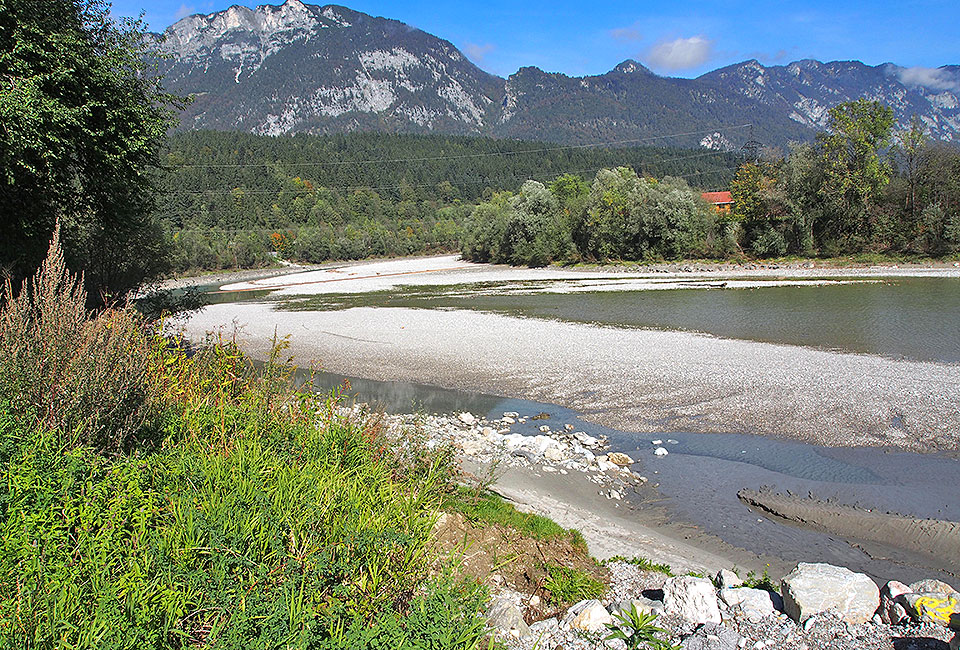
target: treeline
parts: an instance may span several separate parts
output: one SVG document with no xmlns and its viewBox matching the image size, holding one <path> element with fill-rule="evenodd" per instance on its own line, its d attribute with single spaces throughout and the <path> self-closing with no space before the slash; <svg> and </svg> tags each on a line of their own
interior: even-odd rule
<svg viewBox="0 0 960 650">
<path fill-rule="evenodd" d="M 302 135 L 274 137 L 228 132 L 193 132 L 171 136 L 163 159 L 167 172 L 160 177 L 163 193 L 158 215 L 170 236 L 173 269 L 247 267 L 270 263 L 272 253 L 307 262 L 458 250 L 463 228 L 478 201 L 487 199 L 527 178 L 549 178 L 570 170 L 591 176 L 601 167 L 626 165 L 652 175 L 673 174 L 707 186 L 724 186 L 733 178 L 738 160 L 733 154 L 652 147 L 614 149 L 562 148 L 550 144 L 464 137 L 399 135 L 364 133 L 329 136 Z"/>
<path fill-rule="evenodd" d="M 728 226 L 737 230 L 742 251 L 760 257 L 791 254 L 831 256 L 866 252 L 940 257 L 960 252 L 960 151 L 956 147 L 926 139 L 922 123 L 916 119 L 908 130 L 893 132 L 894 111 L 876 102 L 857 100 L 830 109 L 828 128 L 812 143 L 795 146 L 785 158 L 742 165 L 731 187 L 735 203 Z"/>
<path fill-rule="evenodd" d="M 927 141 L 919 121 L 906 131 L 893 133 L 893 110 L 878 103 L 859 99 L 830 109 L 828 128 L 814 143 L 795 145 L 787 157 L 752 161 L 741 165 L 730 187 L 733 200 L 731 211 L 716 211 L 685 180 L 669 177 L 660 180 L 625 167 L 599 171 L 590 185 L 577 176 L 563 175 L 546 185 L 532 180 L 523 184 L 517 194 L 497 193 L 477 206 L 465 228 L 462 254 L 472 260 L 525 265 L 542 265 L 557 260 L 653 260 L 686 258 L 777 257 L 789 254 L 835 256 L 858 253 L 872 253 L 940 257 L 960 252 L 960 152 L 955 147 Z"/>
</svg>

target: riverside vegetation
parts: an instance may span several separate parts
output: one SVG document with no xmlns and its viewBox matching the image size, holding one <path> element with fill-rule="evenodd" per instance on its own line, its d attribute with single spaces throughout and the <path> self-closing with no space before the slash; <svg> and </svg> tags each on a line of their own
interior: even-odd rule
<svg viewBox="0 0 960 650">
<path fill-rule="evenodd" d="M 337 393 L 320 400 L 293 390 L 278 347 L 266 369 L 259 374 L 233 344 L 218 339 L 191 353 L 127 309 L 88 314 L 80 282 L 68 273 L 55 235 L 47 261 L 17 296 L 7 282 L 0 318 L 0 453 L 5 479 L 0 487 L 0 634 L 5 648 L 105 648 L 478 647 L 484 641 L 484 588 L 456 572 L 448 561 L 440 571 L 427 571 L 428 539 L 438 508 L 451 492 L 455 473 L 448 447 L 427 448 L 413 435 L 396 437 L 370 420 L 339 415 Z"/>
</svg>

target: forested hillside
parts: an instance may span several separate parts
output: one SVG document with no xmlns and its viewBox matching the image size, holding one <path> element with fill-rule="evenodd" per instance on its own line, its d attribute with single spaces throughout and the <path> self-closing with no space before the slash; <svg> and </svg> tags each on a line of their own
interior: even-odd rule
<svg viewBox="0 0 960 650">
<path fill-rule="evenodd" d="M 465 137 L 399 135 L 364 133 L 328 136 L 299 135 L 286 137 L 259 136 L 237 132 L 202 131 L 172 135 L 162 161 L 170 171 L 160 179 L 164 190 L 159 216 L 174 239 L 175 269 L 255 266 L 269 262 L 268 252 L 276 250 L 296 259 L 310 262 L 458 249 L 461 227 L 477 202 L 504 190 L 514 191 L 527 179 L 549 181 L 567 172 L 591 181 L 599 169 L 626 166 L 651 177 L 677 176 L 698 188 L 727 188 L 740 161 L 738 156 L 722 152 L 643 146 L 625 148 L 565 147 L 541 143 Z"/>
</svg>

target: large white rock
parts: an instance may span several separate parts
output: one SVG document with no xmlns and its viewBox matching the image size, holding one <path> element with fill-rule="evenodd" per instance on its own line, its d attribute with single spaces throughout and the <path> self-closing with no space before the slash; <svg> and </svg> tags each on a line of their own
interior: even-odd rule
<svg viewBox="0 0 960 650">
<path fill-rule="evenodd" d="M 708 622 L 721 623 L 721 616 L 714 586 L 709 579 L 689 576 L 680 576 L 668 579 L 663 587 L 664 597 L 664 606 L 666 613 L 678 615 L 691 622 L 699 624 Z"/>
<path fill-rule="evenodd" d="M 476 417 L 472 414 L 468 412 L 463 412 L 459 414 L 458 418 L 463 424 L 470 425 L 474 424 L 476 421 Z"/>
<path fill-rule="evenodd" d="M 571 607 L 564 616 L 563 623 L 563 628 L 589 632 L 597 632 L 605 630 L 607 625 L 614 621 L 609 613 L 598 600 L 583 600 Z"/>
<path fill-rule="evenodd" d="M 774 616 L 776 612 L 776 606 L 774 595 L 767 591 L 759 589 L 742 588 L 725 588 L 720 590 L 719 597 L 729 608 L 738 608 L 750 621 L 755 622 L 767 617 Z"/>
<path fill-rule="evenodd" d="M 823 563 L 799 563 L 797 567 L 781 580 L 781 590 L 784 601 L 784 611 L 797 622 L 801 622 L 818 613 L 832 611 L 849 623 L 862 623 L 870 620 L 880 605 L 879 587 L 865 574 L 855 573 L 848 569 Z"/>
</svg>

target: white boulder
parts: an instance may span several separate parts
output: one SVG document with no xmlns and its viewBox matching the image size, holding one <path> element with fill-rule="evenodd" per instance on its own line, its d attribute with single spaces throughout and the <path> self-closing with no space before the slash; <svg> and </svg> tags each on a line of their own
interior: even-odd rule
<svg viewBox="0 0 960 650">
<path fill-rule="evenodd" d="M 664 606 L 666 613 L 677 615 L 696 624 L 721 622 L 721 616 L 714 586 L 709 579 L 690 576 L 681 576 L 668 579 L 663 587 L 664 597 Z"/>
<path fill-rule="evenodd" d="M 472 414 L 468 412 L 463 412 L 459 414 L 458 419 L 464 424 L 469 425 L 473 425 L 476 421 L 476 417 Z"/>
<path fill-rule="evenodd" d="M 607 625 L 614 621 L 609 613 L 598 600 L 584 600 L 576 604 L 569 609 L 564 617 L 562 627 L 585 632 L 597 632 L 605 630 Z"/>
<path fill-rule="evenodd" d="M 764 618 L 776 615 L 776 605 L 773 594 L 765 590 L 740 587 L 742 588 L 725 588 L 720 590 L 719 597 L 728 607 L 739 609 L 751 622 L 756 622 Z"/>
<path fill-rule="evenodd" d="M 668 455 L 669 452 L 663 447 L 657 447 L 653 453 L 657 456 L 664 456 Z"/>
<path fill-rule="evenodd" d="M 716 582 L 721 589 L 738 587 L 742 585 L 743 581 L 734 571 L 726 569 L 721 569 L 716 576 Z"/>
<path fill-rule="evenodd" d="M 801 622 L 818 613 L 829 611 L 836 613 L 846 622 L 854 624 L 870 621 L 880 604 L 879 588 L 868 576 L 854 572 L 844 567 L 838 567 L 824 563 L 800 563 L 793 571 L 782 579 L 781 586 L 785 613 L 797 622 Z"/>
</svg>

